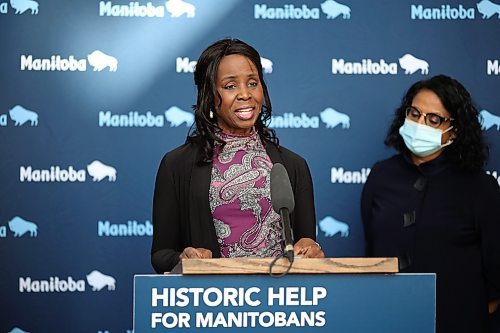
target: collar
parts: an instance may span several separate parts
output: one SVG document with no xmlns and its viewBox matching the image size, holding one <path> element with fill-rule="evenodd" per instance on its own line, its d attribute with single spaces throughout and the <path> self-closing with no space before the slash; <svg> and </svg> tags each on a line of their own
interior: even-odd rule
<svg viewBox="0 0 500 333">
<path fill-rule="evenodd" d="M 402 154 L 405 161 L 413 167 L 420 173 L 424 176 L 432 176 L 438 174 L 442 172 L 449 167 L 449 163 L 447 158 L 445 152 L 442 152 L 439 156 L 432 160 L 422 163 L 419 165 L 415 165 L 412 160 L 409 154 Z"/>
</svg>

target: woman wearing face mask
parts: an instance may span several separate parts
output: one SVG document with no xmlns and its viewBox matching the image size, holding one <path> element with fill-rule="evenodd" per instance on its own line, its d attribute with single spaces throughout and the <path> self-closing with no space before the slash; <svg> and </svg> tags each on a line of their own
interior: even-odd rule
<svg viewBox="0 0 500 333">
<path fill-rule="evenodd" d="M 379 257 L 399 257 L 400 272 L 437 273 L 436 310 L 436 333 L 486 332 L 488 316 L 495 312 L 500 298 L 500 195 L 498 183 L 482 169 L 488 157 L 488 150 L 483 139 L 477 109 L 473 104 L 469 92 L 457 81 L 442 74 L 412 85 L 406 93 L 389 129 L 385 144 L 393 147 L 400 153 L 374 165 L 363 190 L 361 203 L 362 217 L 365 230 L 367 255 Z"/>
</svg>

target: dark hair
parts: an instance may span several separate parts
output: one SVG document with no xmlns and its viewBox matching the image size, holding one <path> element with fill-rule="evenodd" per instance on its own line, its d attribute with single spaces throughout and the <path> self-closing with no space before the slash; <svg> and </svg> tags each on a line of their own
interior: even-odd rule
<svg viewBox="0 0 500 333">
<path fill-rule="evenodd" d="M 233 39 L 227 38 L 215 42 L 203 51 L 197 62 L 194 74 L 194 79 L 197 90 L 197 103 L 193 107 L 195 114 L 195 126 L 188 136 L 188 142 L 193 142 L 200 145 L 202 149 L 202 154 L 200 162 L 210 162 L 212 158 L 214 146 L 216 141 L 224 145 L 223 141 L 214 134 L 221 131 L 217 123 L 217 116 L 215 112 L 216 107 L 215 102 L 221 98 L 216 88 L 216 81 L 219 65 L 224 56 L 236 54 L 245 56 L 254 64 L 257 69 L 259 78 L 263 89 L 264 101 L 261 112 L 255 124 L 256 129 L 264 145 L 266 141 L 270 141 L 278 145 L 279 143 L 274 130 L 267 127 L 266 123 L 270 120 L 272 112 L 272 108 L 268 90 L 263 78 L 263 73 L 260 55 L 253 47 L 238 39 Z M 210 119 L 209 114 L 212 109 L 214 118 Z"/>
<path fill-rule="evenodd" d="M 488 149 L 483 137 L 478 111 L 469 93 L 463 85 L 453 78 L 443 75 L 438 75 L 428 79 L 417 82 L 410 87 L 403 98 L 400 106 L 395 112 L 394 118 L 384 142 L 387 146 L 391 146 L 401 153 L 409 154 L 410 153 L 399 133 L 399 128 L 403 125 L 405 118 L 405 110 L 407 106 L 410 106 L 415 96 L 422 90 L 430 90 L 436 94 L 445 108 L 450 114 L 453 119 L 452 123 L 453 129 L 456 133 L 456 137 L 451 145 L 447 146 L 443 152 L 447 159 L 460 169 L 466 169 L 470 170 L 483 167 L 487 160 L 489 155 Z"/>
</svg>

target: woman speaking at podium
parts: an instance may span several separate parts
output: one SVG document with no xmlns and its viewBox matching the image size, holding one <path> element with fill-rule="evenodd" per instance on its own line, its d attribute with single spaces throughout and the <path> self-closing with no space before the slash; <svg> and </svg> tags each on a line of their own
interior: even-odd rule
<svg viewBox="0 0 500 333">
<path fill-rule="evenodd" d="M 301 157 L 281 146 L 273 130 L 265 126 L 271 116 L 272 108 L 265 82 L 259 53 L 251 46 L 237 39 L 224 39 L 216 42 L 203 51 L 197 63 L 194 78 L 197 89 L 197 102 L 195 106 L 195 125 L 188 135 L 186 143 L 165 155 L 159 167 L 155 185 L 153 204 L 153 236 L 151 258 L 154 269 L 159 273 L 170 271 L 181 258 L 252 257 L 277 257 L 283 254 L 283 240 L 280 216 L 273 210 L 270 195 L 270 170 L 274 163 L 280 163 L 284 165 L 289 175 L 296 207 L 290 216 L 294 239 L 298 240 L 294 245 L 294 253 L 306 257 L 324 257 L 323 252 L 314 239 L 316 227 L 312 180 L 306 161 Z"/>
<path fill-rule="evenodd" d="M 385 143 L 399 151 L 399 154 L 374 165 L 363 190 L 361 208 L 365 228 L 367 255 L 372 256 L 399 257 L 400 271 L 411 273 L 436 273 L 436 333 L 486 333 L 488 314 L 496 311 L 500 297 L 500 194 L 498 183 L 482 169 L 488 156 L 488 151 L 483 138 L 477 110 L 464 86 L 450 77 L 439 75 L 412 85 L 406 93 L 390 127 Z"/>
</svg>

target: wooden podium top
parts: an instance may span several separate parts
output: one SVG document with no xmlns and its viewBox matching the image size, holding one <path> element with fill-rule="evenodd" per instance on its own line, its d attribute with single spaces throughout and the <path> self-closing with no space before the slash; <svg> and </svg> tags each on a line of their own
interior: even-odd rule
<svg viewBox="0 0 500 333">
<path fill-rule="evenodd" d="M 326 274 L 339 273 L 343 274 L 364 273 L 398 273 L 398 258 L 324 258 L 320 259 L 316 258 L 296 258 L 287 274 Z M 186 275 L 197 275 L 238 274 L 269 274 L 270 266 L 274 258 L 215 258 L 213 259 L 183 259 L 179 262 L 178 269 L 174 268 L 171 273 L 180 273 Z M 280 258 L 275 263 L 272 270 L 273 274 L 285 273 L 289 266 L 289 261 L 285 258 Z"/>
</svg>

